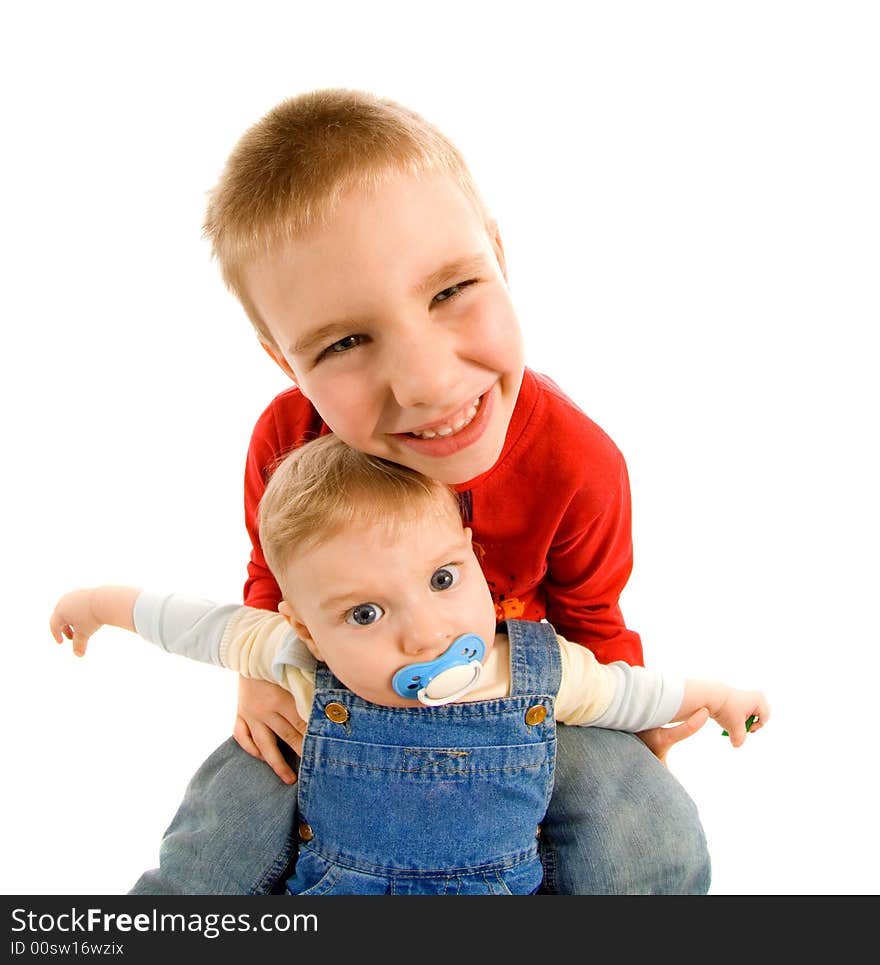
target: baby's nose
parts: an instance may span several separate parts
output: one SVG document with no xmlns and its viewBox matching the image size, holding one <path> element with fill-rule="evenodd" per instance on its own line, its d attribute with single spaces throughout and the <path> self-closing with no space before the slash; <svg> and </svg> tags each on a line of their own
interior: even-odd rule
<svg viewBox="0 0 880 965">
<path fill-rule="evenodd" d="M 438 626 L 436 621 L 431 620 L 427 614 L 417 614 L 412 617 L 401 627 L 400 642 L 402 651 L 408 655 L 417 655 L 423 658 L 432 659 L 446 649 L 453 638 L 442 626 Z"/>
</svg>

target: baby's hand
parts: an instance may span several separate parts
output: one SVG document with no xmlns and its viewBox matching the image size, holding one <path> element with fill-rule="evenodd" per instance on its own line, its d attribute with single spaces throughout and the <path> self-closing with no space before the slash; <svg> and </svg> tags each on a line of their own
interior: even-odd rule
<svg viewBox="0 0 880 965">
<path fill-rule="evenodd" d="M 73 641 L 73 652 L 78 656 L 84 656 L 89 638 L 102 626 L 109 625 L 136 632 L 133 614 L 134 604 L 140 592 L 139 588 L 111 585 L 73 591 L 60 598 L 50 619 L 50 630 L 57 643 L 62 643 L 64 636 Z"/>
<path fill-rule="evenodd" d="M 744 744 L 747 733 L 753 733 L 766 724 L 770 716 L 770 709 L 764 694 L 759 691 L 747 691 L 730 688 L 728 695 L 716 713 L 712 714 L 713 718 L 729 732 L 730 741 L 735 748 Z M 747 727 L 747 720 L 751 720 L 751 725 Z"/>
<path fill-rule="evenodd" d="M 79 589 L 66 594 L 59 599 L 50 618 L 50 630 L 55 641 L 60 644 L 65 637 L 73 641 L 73 653 L 80 657 L 85 654 L 89 638 L 103 625 L 94 613 L 95 589 Z"/>
</svg>

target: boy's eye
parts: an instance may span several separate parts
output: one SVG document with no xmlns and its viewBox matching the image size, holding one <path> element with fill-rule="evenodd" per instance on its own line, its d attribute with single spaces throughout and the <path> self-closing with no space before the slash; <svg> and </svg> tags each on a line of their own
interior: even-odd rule
<svg viewBox="0 0 880 965">
<path fill-rule="evenodd" d="M 434 302 L 443 302 L 451 299 L 457 296 L 466 288 L 476 283 L 472 280 L 454 285 L 440 292 L 434 296 Z"/>
<path fill-rule="evenodd" d="M 384 610 L 378 604 L 372 603 L 364 603 L 356 606 L 347 611 L 345 618 L 346 622 L 353 625 L 364 626 L 369 626 L 379 621 L 384 615 Z"/>
<path fill-rule="evenodd" d="M 341 354 L 347 352 L 361 344 L 366 339 L 361 335 L 349 335 L 333 343 L 322 350 L 318 356 L 318 360 L 330 355 Z"/>
<path fill-rule="evenodd" d="M 456 585 L 459 581 L 461 577 L 461 567 L 455 564 L 449 564 L 438 569 L 432 574 L 430 582 L 431 590 L 438 591 L 446 590 Z"/>
</svg>

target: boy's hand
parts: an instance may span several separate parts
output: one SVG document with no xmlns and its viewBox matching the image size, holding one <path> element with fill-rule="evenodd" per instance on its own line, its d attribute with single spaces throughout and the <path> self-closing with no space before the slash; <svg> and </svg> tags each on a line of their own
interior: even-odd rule
<svg viewBox="0 0 880 965">
<path fill-rule="evenodd" d="M 669 750 L 673 745 L 691 736 L 701 729 L 710 716 L 707 708 L 700 708 L 686 720 L 674 726 L 660 727 L 638 733 L 637 735 L 664 765 L 666 764 L 666 757 Z"/>
<path fill-rule="evenodd" d="M 306 722 L 299 716 L 293 696 L 286 690 L 268 681 L 239 677 L 239 707 L 233 734 L 235 739 L 246 752 L 267 763 L 281 780 L 288 784 L 296 783 L 296 775 L 285 759 L 277 742 L 279 738 L 289 745 L 300 756 L 302 752 L 303 736 L 306 730 Z"/>
<path fill-rule="evenodd" d="M 79 589 L 66 594 L 59 599 L 50 618 L 50 630 L 55 641 L 61 645 L 65 637 L 73 642 L 73 654 L 84 657 L 89 639 L 103 624 L 94 613 L 94 589 Z"/>
</svg>

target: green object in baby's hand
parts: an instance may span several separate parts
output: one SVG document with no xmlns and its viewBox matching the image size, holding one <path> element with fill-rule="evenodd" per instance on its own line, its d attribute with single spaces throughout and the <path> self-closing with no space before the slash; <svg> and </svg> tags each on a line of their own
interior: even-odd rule
<svg viewBox="0 0 880 965">
<path fill-rule="evenodd" d="M 746 721 L 745 727 L 747 732 L 750 731 L 752 726 L 757 719 L 757 715 L 752 714 Z M 723 730 L 721 736 L 730 736 L 728 731 Z"/>
</svg>

